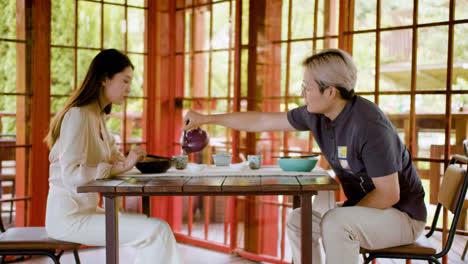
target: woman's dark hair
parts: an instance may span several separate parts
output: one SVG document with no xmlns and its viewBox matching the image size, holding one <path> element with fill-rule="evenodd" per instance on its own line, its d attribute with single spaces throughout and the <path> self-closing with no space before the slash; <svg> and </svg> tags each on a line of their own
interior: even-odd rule
<svg viewBox="0 0 468 264">
<path fill-rule="evenodd" d="M 74 90 L 71 96 L 67 101 L 61 111 L 57 113 L 51 122 L 48 134 L 45 139 L 45 141 L 50 149 L 52 148 L 60 134 L 61 123 L 66 112 L 71 108 L 77 106 L 83 106 L 88 105 L 96 101 L 99 103 L 99 97 L 103 90 L 103 83 L 107 78 L 110 79 L 116 74 L 123 71 L 125 68 L 130 67 L 134 70 L 134 67 L 129 58 L 121 52 L 115 49 L 103 50 L 93 58 L 86 75 L 82 83 L 78 89 Z M 111 111 L 111 103 L 110 105 L 105 106 L 104 111 L 108 115 Z"/>
</svg>

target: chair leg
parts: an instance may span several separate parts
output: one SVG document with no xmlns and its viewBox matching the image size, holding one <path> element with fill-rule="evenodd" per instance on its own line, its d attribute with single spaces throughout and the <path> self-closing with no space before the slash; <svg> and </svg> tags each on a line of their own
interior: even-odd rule
<svg viewBox="0 0 468 264">
<path fill-rule="evenodd" d="M 461 259 L 464 260 L 465 260 L 465 258 L 468 248 L 468 239 L 465 245 L 465 249 L 464 247 L 463 253 Z"/>
<path fill-rule="evenodd" d="M 10 203 L 9 221 L 10 225 L 12 222 L 12 217 L 14 205 L 14 203 L 12 200 Z M 11 197 L 14 198 L 15 196 L 15 182 L 17 181 L 13 180 L 12 183 L 12 192 Z"/>
<path fill-rule="evenodd" d="M 59 259 L 61 254 L 60 253 L 57 257 L 54 253 L 47 253 L 46 255 L 50 257 L 53 260 L 54 264 L 60 264 L 60 263 Z"/>
<path fill-rule="evenodd" d="M 74 249 L 73 252 L 75 260 L 75 263 L 77 264 L 81 264 L 80 259 L 78 254 L 78 250 L 76 249 Z"/>
</svg>

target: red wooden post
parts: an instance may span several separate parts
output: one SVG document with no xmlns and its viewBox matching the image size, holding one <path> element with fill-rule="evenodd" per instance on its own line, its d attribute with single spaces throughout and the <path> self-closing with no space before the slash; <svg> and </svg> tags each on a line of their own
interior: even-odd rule
<svg viewBox="0 0 468 264">
<path fill-rule="evenodd" d="M 148 98 L 147 121 L 147 153 L 169 156 L 173 154 L 173 139 L 175 123 L 174 124 L 175 108 L 175 65 L 175 1 L 165 0 L 159 0 L 157 1 L 148 1 L 148 87 L 147 92 Z M 176 230 L 181 230 L 182 199 L 179 197 L 152 197 L 152 207 L 151 211 L 153 216 L 164 219 Z"/>
<path fill-rule="evenodd" d="M 21 44 L 16 44 L 16 91 L 19 93 L 29 94 L 32 88 L 26 84 L 31 72 L 31 64 L 27 63 L 26 59 L 32 48 L 31 43 Z M 31 134 L 28 122 L 30 122 L 29 115 L 31 105 L 27 96 L 16 96 L 17 111 L 16 116 L 16 145 L 29 145 L 30 141 L 29 136 Z M 29 196 L 29 182 L 28 178 L 29 168 L 29 147 L 16 148 L 16 171 L 15 180 L 17 197 L 24 197 Z M 17 0 L 16 9 L 16 16 L 17 20 L 16 27 L 16 38 L 22 40 L 27 40 L 26 21 L 27 14 L 32 12 L 31 8 L 26 8 L 25 0 Z M 15 226 L 27 226 L 27 214 L 28 202 L 16 203 Z"/>
<path fill-rule="evenodd" d="M 33 91 L 32 102 L 32 110 L 31 115 L 32 119 L 31 126 L 31 135 L 32 151 L 31 156 L 32 160 L 31 165 L 31 170 L 32 174 L 30 187 L 31 189 L 31 216 L 29 224 L 32 226 L 43 226 L 45 223 L 46 202 L 48 190 L 48 183 L 49 169 L 48 156 L 49 152 L 47 147 L 43 140 L 47 133 L 50 116 L 50 36 L 51 28 L 50 24 L 51 18 L 51 0 L 32 0 L 33 18 L 33 43 L 31 83 Z"/>
</svg>

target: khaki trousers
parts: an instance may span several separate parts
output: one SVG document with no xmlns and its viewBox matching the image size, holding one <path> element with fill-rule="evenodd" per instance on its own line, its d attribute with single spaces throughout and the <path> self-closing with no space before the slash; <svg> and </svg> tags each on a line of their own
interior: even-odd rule
<svg viewBox="0 0 468 264">
<path fill-rule="evenodd" d="M 322 240 L 324 250 L 327 264 L 358 264 L 360 247 L 368 249 L 376 249 L 390 247 L 412 243 L 424 230 L 425 222 L 415 220 L 411 218 L 405 213 L 394 208 L 380 209 L 356 206 L 350 207 L 340 207 L 332 209 L 327 212 L 322 216 L 319 212 L 313 211 L 312 243 L 311 247 L 313 256 L 313 264 L 319 264 L 323 263 L 323 257 L 321 251 L 320 240 Z M 297 207 L 288 217 L 286 225 L 287 235 L 291 244 L 294 263 L 301 263 L 300 245 L 301 215 L 301 210 Z"/>
</svg>

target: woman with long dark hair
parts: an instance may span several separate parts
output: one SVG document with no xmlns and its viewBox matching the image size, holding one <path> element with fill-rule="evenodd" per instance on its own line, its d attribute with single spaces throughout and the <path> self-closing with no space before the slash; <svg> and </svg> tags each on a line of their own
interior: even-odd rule
<svg viewBox="0 0 468 264">
<path fill-rule="evenodd" d="M 133 78 L 133 65 L 127 56 L 114 49 L 102 50 L 93 60 L 82 84 L 79 89 L 75 90 L 63 108 L 52 120 L 48 134 L 45 140 L 51 150 L 49 158 L 50 162 L 49 191 L 46 215 L 46 229 L 50 237 L 57 239 L 95 246 L 105 246 L 105 217 L 104 210 L 98 206 L 99 198 L 97 193 L 76 193 L 77 187 L 93 180 L 105 178 L 122 173 L 130 169 L 147 154 L 142 147 L 133 148 L 126 158 L 118 149 L 113 138 L 105 127 L 104 115 L 110 113 L 112 104 L 122 104 L 130 91 L 130 85 Z M 177 245 L 171 230 L 167 223 L 160 219 L 150 218 L 140 214 L 120 213 L 119 218 L 119 242 L 123 245 L 133 246 L 137 248 L 137 253 L 135 263 L 181 263 L 177 250 Z"/>
</svg>

